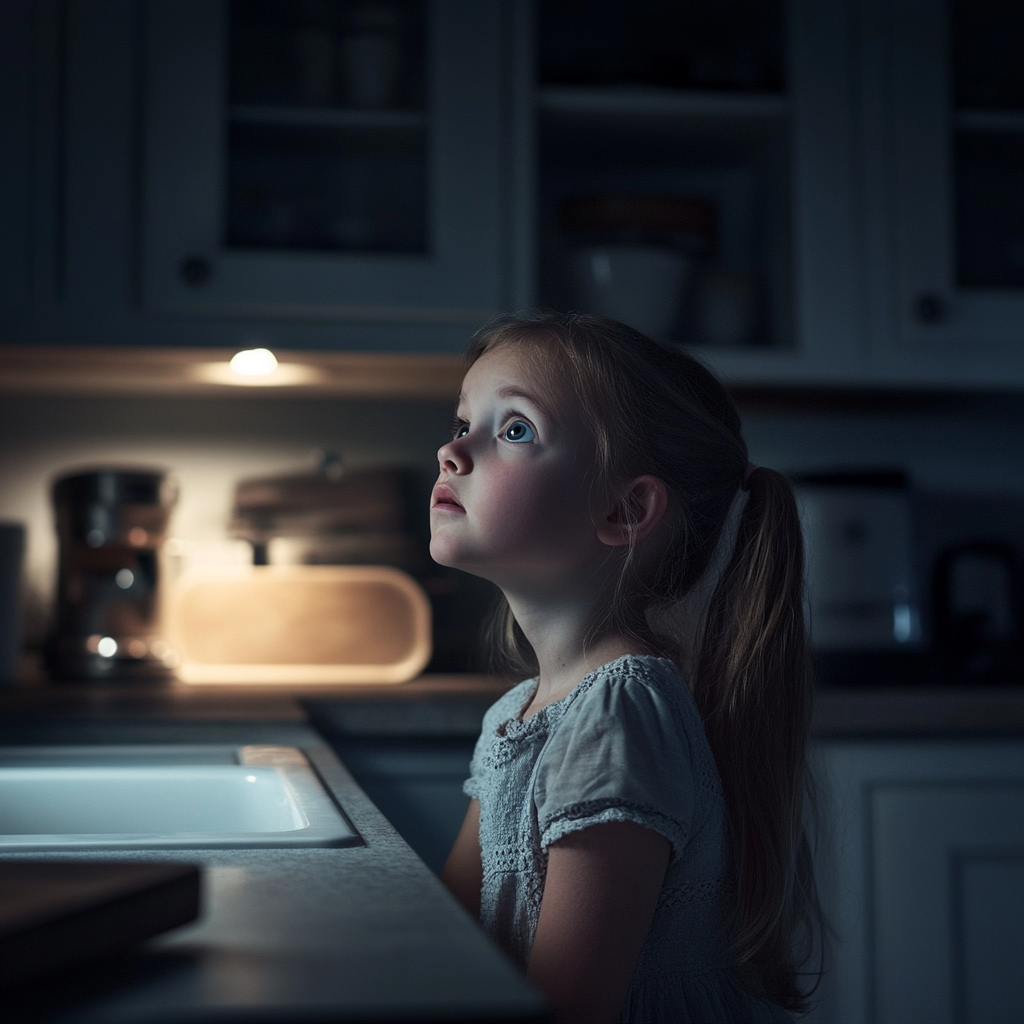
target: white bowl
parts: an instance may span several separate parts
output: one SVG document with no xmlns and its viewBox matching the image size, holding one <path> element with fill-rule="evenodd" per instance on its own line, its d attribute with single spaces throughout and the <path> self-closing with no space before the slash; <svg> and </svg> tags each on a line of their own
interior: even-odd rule
<svg viewBox="0 0 1024 1024">
<path fill-rule="evenodd" d="M 609 245 L 578 246 L 570 255 L 570 265 L 577 301 L 583 310 L 612 317 L 652 337 L 663 338 L 672 334 L 678 323 L 682 303 L 693 269 L 693 259 L 684 252 L 655 245 Z"/>
</svg>

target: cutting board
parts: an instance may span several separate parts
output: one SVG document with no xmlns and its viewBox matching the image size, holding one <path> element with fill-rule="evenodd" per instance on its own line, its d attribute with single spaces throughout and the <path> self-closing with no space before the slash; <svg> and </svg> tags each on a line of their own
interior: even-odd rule
<svg viewBox="0 0 1024 1024">
<path fill-rule="evenodd" d="M 200 910 L 200 870 L 194 865 L 121 862 L 20 860 L 0 862 L 0 985 L 8 986 L 114 952 L 196 919 Z"/>
</svg>

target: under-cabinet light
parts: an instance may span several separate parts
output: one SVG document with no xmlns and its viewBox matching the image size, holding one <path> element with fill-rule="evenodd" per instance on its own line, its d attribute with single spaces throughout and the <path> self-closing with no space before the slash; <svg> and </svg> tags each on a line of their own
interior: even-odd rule
<svg viewBox="0 0 1024 1024">
<path fill-rule="evenodd" d="M 241 350 L 233 356 L 229 363 L 231 370 L 238 375 L 245 377 L 263 377 L 271 375 L 278 367 L 278 360 L 271 351 L 265 348 L 256 348 L 247 350 Z"/>
<path fill-rule="evenodd" d="M 207 383 L 226 385 L 266 387 L 310 384 L 319 381 L 322 375 L 314 367 L 298 363 L 279 362 L 275 355 L 265 347 L 238 351 L 229 362 L 215 362 L 196 364 L 191 370 L 195 377 Z"/>
</svg>

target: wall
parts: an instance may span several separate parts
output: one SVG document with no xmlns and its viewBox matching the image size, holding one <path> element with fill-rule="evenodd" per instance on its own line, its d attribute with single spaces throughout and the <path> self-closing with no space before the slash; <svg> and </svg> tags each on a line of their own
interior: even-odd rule
<svg viewBox="0 0 1024 1024">
<path fill-rule="evenodd" d="M 452 409 L 448 403 L 245 397 L 226 399 L 51 397 L 3 397 L 0 401 L 0 517 L 29 524 L 27 623 L 30 639 L 39 639 L 51 598 L 56 550 L 47 487 L 54 476 L 68 468 L 101 463 L 137 463 L 171 467 L 181 480 L 181 497 L 172 528 L 188 559 L 210 562 L 247 558 L 247 549 L 225 545 L 225 530 L 234 484 L 241 477 L 304 467 L 312 447 L 336 449 L 353 465 L 381 462 L 419 467 L 426 488 L 436 469 L 435 451 L 447 436 Z M 1024 548 L 1024 401 L 1013 397 L 964 399 L 954 407 L 897 412 L 748 412 L 743 418 L 753 461 L 787 471 L 849 467 L 906 466 L 915 485 L 920 557 L 924 566 L 937 546 L 978 533 L 1011 536 Z"/>
</svg>

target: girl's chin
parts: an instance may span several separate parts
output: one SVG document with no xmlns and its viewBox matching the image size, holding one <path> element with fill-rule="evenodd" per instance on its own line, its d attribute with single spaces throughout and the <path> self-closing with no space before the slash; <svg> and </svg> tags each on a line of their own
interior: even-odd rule
<svg viewBox="0 0 1024 1024">
<path fill-rule="evenodd" d="M 486 567 L 489 563 L 476 553 L 466 551 L 464 545 L 448 543 L 444 538 L 434 537 L 430 543 L 429 550 L 432 560 L 439 565 L 463 571 L 469 574 L 488 579 L 490 578 Z"/>
<path fill-rule="evenodd" d="M 448 567 L 460 569 L 464 567 L 465 558 L 460 558 L 459 546 L 448 543 L 443 539 L 435 537 L 431 541 L 429 547 L 430 556 L 437 564 Z"/>
</svg>

